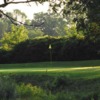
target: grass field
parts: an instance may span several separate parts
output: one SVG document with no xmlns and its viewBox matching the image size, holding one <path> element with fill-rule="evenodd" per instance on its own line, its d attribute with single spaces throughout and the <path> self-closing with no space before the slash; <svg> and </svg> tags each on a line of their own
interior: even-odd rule
<svg viewBox="0 0 100 100">
<path fill-rule="evenodd" d="M 90 60 L 88 61 L 76 61 L 58 62 L 42 62 L 32 63 L 14 64 L 0 64 L 0 91 L 4 90 L 3 91 L 5 92 L 0 92 L 0 100 L 9 100 L 4 98 L 7 93 L 11 96 L 9 97 L 16 96 L 16 98 L 10 100 L 34 100 L 32 99 L 37 100 L 100 100 L 100 60 Z M 12 92 L 12 94 L 9 94 L 11 91 L 14 90 L 18 92 Z M 32 95 L 36 92 L 37 95 Z M 37 99 L 39 96 L 40 94 L 40 97 L 41 98 Z M 42 92 L 39 91 L 43 90 L 42 91 Z M 33 89 L 34 91 L 31 90 Z M 14 86 L 15 84 L 15 88 Z"/>
<path fill-rule="evenodd" d="M 63 68 L 78 67 L 89 67 L 100 66 L 100 60 L 89 60 L 85 61 L 66 61 L 52 62 L 43 62 L 29 63 L 14 64 L 0 64 L 0 68 L 4 68 L 2 69 L 7 68 L 5 69 L 10 68 L 51 68 L 55 67 L 53 68 L 58 67 Z"/>
<path fill-rule="evenodd" d="M 40 74 L 58 75 L 65 75 L 69 77 L 76 78 L 93 78 L 100 77 L 100 60 L 90 60 L 88 61 L 76 61 L 60 62 L 45 62 L 31 63 L 15 64 L 0 64 L 0 73 L 25 73 Z"/>
</svg>

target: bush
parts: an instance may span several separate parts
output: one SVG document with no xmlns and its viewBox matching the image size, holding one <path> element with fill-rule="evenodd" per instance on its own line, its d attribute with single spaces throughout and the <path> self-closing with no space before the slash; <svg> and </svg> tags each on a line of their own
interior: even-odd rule
<svg viewBox="0 0 100 100">
<path fill-rule="evenodd" d="M 10 60 L 10 52 L 3 50 L 0 49 L 0 63 L 8 63 Z"/>
<path fill-rule="evenodd" d="M 14 100 L 16 97 L 16 86 L 15 82 L 8 77 L 9 76 L 3 76 L 5 77 L 0 77 L 0 100 Z"/>
<path fill-rule="evenodd" d="M 19 44 L 20 45 L 16 45 L 16 46 L 12 52 L 12 57 L 11 57 L 13 62 L 32 62 L 36 61 L 34 62 L 41 61 L 47 61 L 48 59 L 48 43 L 49 42 L 45 41 L 45 39 L 42 39 L 38 40 L 28 40 Z"/>
<path fill-rule="evenodd" d="M 74 100 L 78 100 L 78 98 L 76 99 L 74 93 L 61 92 L 58 92 L 56 95 L 56 100 Z"/>
<path fill-rule="evenodd" d="M 24 85 L 26 84 L 20 84 L 22 85 L 18 85 L 17 88 L 18 98 L 21 100 L 53 100 L 54 97 L 50 94 L 48 96 L 47 94 L 44 90 L 39 87 L 35 86 L 33 86 L 30 84 Z"/>
</svg>

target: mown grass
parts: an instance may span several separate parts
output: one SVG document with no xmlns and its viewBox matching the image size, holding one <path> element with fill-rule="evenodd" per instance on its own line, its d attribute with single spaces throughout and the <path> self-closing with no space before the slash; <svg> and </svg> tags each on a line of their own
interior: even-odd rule
<svg viewBox="0 0 100 100">
<path fill-rule="evenodd" d="M 89 67 L 100 66 L 100 60 L 88 60 L 84 61 L 66 61 L 52 62 L 42 62 L 28 63 L 13 64 L 0 64 L 0 69 L 3 68 L 3 69 L 6 68 L 6 69 L 9 68 L 7 69 L 12 68 L 51 68 L 55 67 L 53 68 L 58 67 L 64 68 L 77 67 Z"/>
<path fill-rule="evenodd" d="M 100 77 L 100 60 L 90 60 L 88 61 L 76 61 L 60 62 L 44 62 L 30 63 L 14 64 L 0 64 L 0 73 L 3 74 L 13 73 L 24 74 L 42 74 L 47 75 L 60 76 L 58 75 L 62 76 L 66 76 L 70 78 L 96 78 Z"/>
</svg>

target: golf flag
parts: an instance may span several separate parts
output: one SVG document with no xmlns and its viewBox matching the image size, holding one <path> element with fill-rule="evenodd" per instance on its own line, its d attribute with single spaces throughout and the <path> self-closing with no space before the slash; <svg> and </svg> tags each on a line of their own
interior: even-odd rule
<svg viewBox="0 0 100 100">
<path fill-rule="evenodd" d="M 52 49 L 51 43 L 49 46 L 49 49 Z"/>
</svg>

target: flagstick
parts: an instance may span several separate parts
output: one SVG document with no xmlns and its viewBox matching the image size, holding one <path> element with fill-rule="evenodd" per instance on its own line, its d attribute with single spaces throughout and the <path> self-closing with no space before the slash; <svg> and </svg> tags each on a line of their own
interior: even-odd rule
<svg viewBox="0 0 100 100">
<path fill-rule="evenodd" d="M 52 65 L 52 49 L 50 49 L 50 57 L 51 67 Z"/>
<path fill-rule="evenodd" d="M 50 43 L 49 47 L 50 53 L 50 61 L 52 67 L 52 47 Z"/>
</svg>

